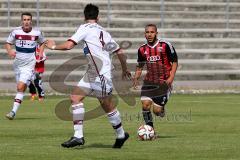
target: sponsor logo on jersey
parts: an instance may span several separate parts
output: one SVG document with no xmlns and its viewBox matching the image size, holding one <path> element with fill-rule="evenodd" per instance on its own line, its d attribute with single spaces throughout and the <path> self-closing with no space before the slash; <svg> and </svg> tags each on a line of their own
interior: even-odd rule
<svg viewBox="0 0 240 160">
<path fill-rule="evenodd" d="M 155 62 L 160 60 L 160 56 L 156 55 L 158 56 L 153 56 L 147 57 L 147 61 L 151 62 Z"/>
</svg>

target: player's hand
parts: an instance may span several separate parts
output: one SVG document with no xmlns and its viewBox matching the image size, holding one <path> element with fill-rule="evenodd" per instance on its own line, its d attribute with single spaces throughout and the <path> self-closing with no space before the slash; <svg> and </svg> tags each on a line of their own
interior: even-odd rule
<svg viewBox="0 0 240 160">
<path fill-rule="evenodd" d="M 11 58 L 15 58 L 16 56 L 16 52 L 12 50 L 8 52 L 9 57 Z"/>
<path fill-rule="evenodd" d="M 135 79 L 134 77 L 133 82 L 133 89 L 138 89 L 139 83 L 139 82 L 136 77 Z"/>
<path fill-rule="evenodd" d="M 128 70 L 124 71 L 122 73 L 122 79 L 126 79 L 131 80 L 132 79 L 131 74 Z"/>
<path fill-rule="evenodd" d="M 170 76 L 165 82 L 168 86 L 171 86 L 173 82 L 174 79 L 175 78 Z"/>
<path fill-rule="evenodd" d="M 36 62 L 39 63 L 42 61 L 44 61 L 42 56 L 38 56 L 38 58 L 36 58 Z"/>
<path fill-rule="evenodd" d="M 45 46 L 50 49 L 52 49 L 53 46 L 55 46 L 55 41 L 53 40 L 49 40 L 51 39 L 47 40 L 45 43 Z"/>
</svg>

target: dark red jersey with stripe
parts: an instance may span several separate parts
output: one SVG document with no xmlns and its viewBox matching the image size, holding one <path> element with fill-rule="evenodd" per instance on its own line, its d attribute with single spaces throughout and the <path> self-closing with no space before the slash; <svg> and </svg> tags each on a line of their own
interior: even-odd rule
<svg viewBox="0 0 240 160">
<path fill-rule="evenodd" d="M 44 63 L 47 58 L 44 52 L 43 53 L 43 58 L 42 56 L 40 60 L 39 54 L 40 50 L 38 46 L 36 49 L 36 61 L 37 59 L 35 67 L 35 71 L 39 73 L 43 73 L 45 70 L 45 64 Z"/>
<path fill-rule="evenodd" d="M 147 69 L 147 73 L 145 77 L 145 81 L 151 82 L 153 83 L 160 84 L 167 80 L 170 75 L 171 67 L 172 69 L 172 64 L 173 62 L 177 62 L 178 60 L 177 54 L 174 48 L 168 41 L 162 40 L 158 40 L 153 47 L 147 44 L 142 45 L 138 50 L 138 67 L 142 68 L 146 63 Z"/>
<path fill-rule="evenodd" d="M 44 60 L 42 60 L 38 62 L 37 61 L 35 67 L 35 71 L 39 73 L 43 73 L 45 70 Z M 40 56 L 36 56 L 36 60 L 38 57 Z"/>
</svg>

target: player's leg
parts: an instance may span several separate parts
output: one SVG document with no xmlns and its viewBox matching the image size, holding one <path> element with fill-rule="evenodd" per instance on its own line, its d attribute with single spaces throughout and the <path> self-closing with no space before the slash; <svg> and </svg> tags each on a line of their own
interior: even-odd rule
<svg viewBox="0 0 240 160">
<path fill-rule="evenodd" d="M 167 103 L 169 99 L 170 95 L 170 91 L 166 93 L 166 94 L 154 97 L 153 99 L 152 97 L 153 101 L 153 111 L 156 116 L 164 117 L 165 116 L 165 112 L 166 112 L 165 106 Z"/>
<path fill-rule="evenodd" d="M 116 140 L 113 146 L 113 148 L 121 148 L 126 140 L 129 138 L 129 134 L 123 130 L 122 122 L 121 118 L 120 113 L 115 106 L 117 106 L 116 105 L 112 99 L 113 97 L 110 95 L 103 98 L 99 98 L 99 100 L 103 109 L 107 114 L 109 121 L 110 122 L 112 126 L 115 131 L 116 135 Z"/>
<path fill-rule="evenodd" d="M 42 79 L 42 75 L 43 74 L 39 73 L 34 74 L 36 75 L 36 77 L 34 81 L 34 83 L 37 89 L 39 98 L 39 101 L 42 101 L 44 99 L 45 95 L 45 93 L 43 87 Z"/>
<path fill-rule="evenodd" d="M 165 107 L 166 103 L 167 105 L 168 97 L 169 97 L 166 93 L 165 95 L 159 96 L 152 98 L 153 100 L 153 111 L 155 115 L 160 117 L 164 117 L 166 112 Z M 155 130 L 155 138 L 159 138 L 158 134 L 157 134 Z"/>
<path fill-rule="evenodd" d="M 153 127 L 154 127 L 153 122 L 153 117 L 151 111 L 151 107 L 153 103 L 151 102 L 153 101 L 151 97 L 156 94 L 156 90 L 158 87 L 154 84 L 152 82 L 144 81 L 144 82 L 141 89 L 141 96 L 142 108 L 142 112 L 143 118 L 145 122 L 145 124 L 150 126 Z"/>
<path fill-rule="evenodd" d="M 24 91 L 26 90 L 27 86 L 24 82 L 19 81 L 17 85 L 17 93 L 14 99 L 14 101 L 11 112 L 9 112 L 6 116 L 6 118 L 10 119 L 8 120 L 13 120 L 15 118 L 17 111 L 19 108 L 22 102 L 24 95 Z"/>
<path fill-rule="evenodd" d="M 128 133 L 124 131 L 120 114 L 116 107 L 117 104 L 113 103 L 115 102 L 112 95 L 112 89 L 113 87 L 111 79 L 106 75 L 99 77 L 99 78 L 96 82 L 92 84 L 92 88 L 94 89 L 94 92 L 100 103 L 103 109 L 107 115 L 108 117 L 108 119 L 112 126 L 115 131 L 116 135 L 116 140 L 113 146 L 113 148 L 121 148 L 126 140 L 129 138 L 129 134 Z"/>
<path fill-rule="evenodd" d="M 31 81 L 28 87 L 29 88 L 29 92 L 31 95 L 31 100 L 33 101 L 35 99 L 36 93 L 36 89 L 32 81 Z"/>
<path fill-rule="evenodd" d="M 151 114 L 152 99 L 148 97 L 143 96 L 141 97 L 142 107 L 142 112 L 143 118 L 145 122 L 145 124 L 150 126 L 154 128 L 153 121 L 152 112 Z"/>
<path fill-rule="evenodd" d="M 162 106 L 155 104 L 153 106 L 153 111 L 156 116 L 163 117 L 165 116 L 165 106 Z"/>
<path fill-rule="evenodd" d="M 17 93 L 15 97 L 11 112 L 6 115 L 6 119 L 7 118 L 10 120 L 14 119 L 16 115 L 18 108 L 19 110 L 20 105 L 22 102 L 24 95 L 24 93 L 31 80 L 33 76 L 33 72 L 32 70 L 27 68 L 22 68 L 24 69 L 17 70 L 16 74 L 17 86 Z"/>
<path fill-rule="evenodd" d="M 64 147 L 68 148 L 78 146 L 80 145 L 84 145 L 85 142 L 83 134 L 83 126 L 84 116 L 85 112 L 84 105 L 83 101 L 85 97 L 88 93 L 90 93 L 89 87 L 90 87 L 89 83 L 84 82 L 83 78 L 74 89 L 70 97 L 72 105 L 73 122 L 74 132 L 74 136 L 72 137 L 67 141 L 61 144 Z M 89 88 L 86 88 L 87 86 Z M 86 87 L 84 87 L 85 85 Z"/>
</svg>

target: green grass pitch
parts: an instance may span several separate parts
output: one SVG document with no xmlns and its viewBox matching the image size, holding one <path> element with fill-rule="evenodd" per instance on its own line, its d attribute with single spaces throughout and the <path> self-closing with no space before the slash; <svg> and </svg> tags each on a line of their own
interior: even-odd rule
<svg viewBox="0 0 240 160">
<path fill-rule="evenodd" d="M 10 121 L 5 118 L 5 114 L 11 109 L 12 101 L 12 97 L 0 97 L 0 160 L 74 160 L 80 159 L 85 160 L 99 159 L 112 160 L 216 160 L 235 160 L 240 159 L 240 100 L 239 95 L 219 94 L 221 95 L 172 95 L 167 105 L 167 116 L 162 119 L 154 117 L 156 131 L 161 137 L 153 141 L 138 141 L 136 133 L 138 127 L 143 123 L 140 112 L 141 111 L 139 99 L 137 99 L 138 103 L 135 107 L 131 107 L 120 100 L 118 107 L 121 113 L 125 130 L 130 133 L 130 138 L 126 143 L 122 149 L 112 149 L 111 147 L 115 138 L 113 130 L 106 117 L 104 116 L 84 122 L 85 143 L 84 147 L 69 149 L 62 148 L 60 145 L 63 141 L 68 140 L 73 133 L 72 122 L 60 120 L 55 113 L 55 108 L 56 104 L 67 97 L 48 97 L 42 104 L 37 101 L 31 102 L 26 96 L 15 120 Z M 98 106 L 97 100 L 90 98 L 85 100 L 86 110 L 91 110 Z"/>
</svg>

